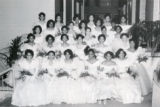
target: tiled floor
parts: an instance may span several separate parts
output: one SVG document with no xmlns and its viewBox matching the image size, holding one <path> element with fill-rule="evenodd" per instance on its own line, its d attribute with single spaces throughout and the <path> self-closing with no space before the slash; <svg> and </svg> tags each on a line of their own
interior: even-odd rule
<svg viewBox="0 0 160 107">
<path fill-rule="evenodd" d="M 151 102 L 152 104 L 152 94 L 148 94 L 150 95 L 145 96 L 144 101 L 140 104 L 123 104 L 119 102 L 115 101 L 108 101 L 107 104 L 103 105 L 104 104 L 88 104 L 74 105 L 64 104 L 58 105 L 48 104 L 50 105 L 40 106 L 41 107 L 151 107 L 152 106 Z M 11 105 L 11 98 L 9 98 L 7 99 L 1 103 L 0 102 L 0 107 L 15 107 Z"/>
</svg>

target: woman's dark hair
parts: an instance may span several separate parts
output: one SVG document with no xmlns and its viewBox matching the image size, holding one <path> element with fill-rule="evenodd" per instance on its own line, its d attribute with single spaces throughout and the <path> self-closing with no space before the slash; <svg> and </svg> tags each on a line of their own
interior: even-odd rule
<svg viewBox="0 0 160 107">
<path fill-rule="evenodd" d="M 39 18 L 42 14 L 44 17 L 46 16 L 44 12 L 40 12 L 39 14 Z"/>
<path fill-rule="evenodd" d="M 136 43 L 136 42 L 133 38 L 128 40 L 130 41 L 128 42 L 132 42 L 132 40 L 135 44 L 135 47 L 134 47 L 137 51 L 138 47 L 138 43 Z"/>
<path fill-rule="evenodd" d="M 88 28 L 91 32 L 91 28 L 90 27 L 86 27 L 86 31 Z"/>
<path fill-rule="evenodd" d="M 82 26 L 83 22 L 85 25 L 85 30 L 87 26 L 87 25 L 85 20 L 83 20 L 79 23 L 79 27 L 81 30 Z"/>
<path fill-rule="evenodd" d="M 94 56 L 96 59 L 95 50 L 91 48 L 88 50 L 88 55 L 89 53 L 89 52 L 93 52 L 94 54 Z"/>
<path fill-rule="evenodd" d="M 47 28 L 49 28 L 49 24 L 52 23 L 53 23 L 53 29 L 55 26 L 55 21 L 51 19 L 47 21 Z"/>
<path fill-rule="evenodd" d="M 103 37 L 104 39 L 105 40 L 106 40 L 106 36 L 104 34 L 100 34 L 98 37 L 98 42 L 100 38 Z"/>
<path fill-rule="evenodd" d="M 53 53 L 55 57 L 55 52 L 54 51 L 50 51 L 47 53 L 47 57 L 50 53 Z"/>
<path fill-rule="evenodd" d="M 95 26 L 97 22 L 100 21 L 101 25 L 100 26 L 104 25 L 103 24 L 103 20 L 101 18 L 97 18 L 95 22 Z"/>
<path fill-rule="evenodd" d="M 68 52 L 70 54 L 70 58 L 73 59 L 74 57 L 73 51 L 71 49 L 67 49 L 64 51 L 64 55 L 66 55 Z"/>
<path fill-rule="evenodd" d="M 116 57 L 119 58 L 120 51 L 121 52 L 125 53 L 124 54 L 124 57 L 126 57 L 127 53 L 122 49 L 118 49 L 118 51 L 116 53 Z"/>
<path fill-rule="evenodd" d="M 88 51 L 90 48 L 90 46 L 86 46 L 84 49 L 85 56 L 86 55 L 88 55 Z"/>
<path fill-rule="evenodd" d="M 32 57 L 34 56 L 34 52 L 30 49 L 26 49 L 25 52 L 24 56 L 25 55 L 24 57 L 26 58 L 28 53 L 29 53 L 33 56 Z"/>
<path fill-rule="evenodd" d="M 50 38 L 52 38 L 53 42 L 55 41 L 55 37 L 50 34 L 48 34 L 45 39 L 46 39 L 47 42 L 49 39 Z"/>
<path fill-rule="evenodd" d="M 106 13 L 104 16 L 104 18 L 109 17 L 110 17 L 111 20 L 111 14 L 110 13 Z"/>
<path fill-rule="evenodd" d="M 101 28 L 101 32 L 103 29 L 107 29 L 106 30 L 108 29 L 104 26 L 102 26 Z"/>
<path fill-rule="evenodd" d="M 66 25 L 61 27 L 61 31 L 64 29 L 70 30 L 69 29 Z"/>
<path fill-rule="evenodd" d="M 81 34 L 77 34 L 76 36 L 76 40 L 78 40 L 80 38 L 84 39 L 84 36 Z"/>
<path fill-rule="evenodd" d="M 77 17 L 80 21 L 80 17 L 79 14 L 75 14 L 75 16 L 73 18 L 74 22 L 75 21 Z"/>
<path fill-rule="evenodd" d="M 105 59 L 108 54 L 113 58 L 114 58 L 114 56 L 113 52 L 109 51 L 108 51 L 104 53 L 104 57 Z"/>
<path fill-rule="evenodd" d="M 69 40 L 69 36 L 66 34 L 62 34 L 61 37 L 61 42 L 64 36 L 65 38 L 66 36 L 67 40 Z"/>
<path fill-rule="evenodd" d="M 61 17 L 61 24 L 62 22 L 62 17 L 60 13 L 57 13 L 55 17 L 55 22 L 57 22 L 57 17 Z"/>
<path fill-rule="evenodd" d="M 31 33 L 30 32 L 27 36 L 28 41 L 30 37 L 33 37 L 35 40 L 35 35 Z"/>
<path fill-rule="evenodd" d="M 35 33 L 36 35 L 36 29 L 39 28 L 41 34 L 42 30 L 42 27 L 39 25 L 35 25 L 37 26 L 34 26 L 32 30 L 34 35 Z"/>
<path fill-rule="evenodd" d="M 115 30 L 116 32 L 117 28 L 120 28 L 121 32 L 120 30 L 121 33 L 123 29 L 122 28 L 120 25 L 116 25 L 118 26 L 115 26 Z"/>
<path fill-rule="evenodd" d="M 120 36 L 121 39 L 123 36 L 126 36 L 128 39 L 129 37 L 128 33 L 122 33 Z"/>
</svg>

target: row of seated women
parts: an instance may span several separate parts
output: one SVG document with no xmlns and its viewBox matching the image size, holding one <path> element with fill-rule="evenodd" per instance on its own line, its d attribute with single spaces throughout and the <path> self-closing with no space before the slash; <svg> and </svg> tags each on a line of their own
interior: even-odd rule
<svg viewBox="0 0 160 107">
<path fill-rule="evenodd" d="M 16 83 L 13 94 L 12 99 L 12 104 L 19 106 L 35 106 L 49 104 L 49 103 L 58 104 L 64 103 L 71 104 L 102 103 L 106 103 L 107 100 L 116 100 L 121 102 L 125 104 L 130 103 L 141 103 L 143 100 L 143 96 L 148 94 L 151 90 L 151 84 L 149 81 L 148 76 L 145 69 L 141 63 L 137 60 L 140 55 L 145 54 L 145 49 L 141 48 L 138 43 L 134 40 L 132 36 L 126 33 L 129 27 L 128 25 L 124 24 L 127 20 L 123 18 L 121 25 L 116 25 L 112 23 L 112 27 L 110 21 L 110 16 L 106 16 L 103 24 L 100 19 L 96 20 L 96 26 L 94 23 L 94 15 L 90 15 L 88 23 L 84 21 L 79 21 L 78 17 L 74 17 L 74 21 L 65 26 L 61 22 L 61 17 L 59 16 L 56 17 L 56 21 L 50 20 L 45 24 L 44 17 L 45 15 L 41 13 L 39 16 L 40 21 L 38 25 L 34 26 L 33 32 L 24 37 L 23 43 L 20 49 L 24 57 L 18 59 L 13 67 L 13 71 L 8 76 L 8 84 L 13 85 L 13 83 Z"/>
</svg>

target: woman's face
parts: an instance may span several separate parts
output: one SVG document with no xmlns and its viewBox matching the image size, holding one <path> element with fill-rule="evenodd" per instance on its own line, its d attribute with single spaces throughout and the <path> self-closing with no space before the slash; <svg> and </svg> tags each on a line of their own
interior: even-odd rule
<svg viewBox="0 0 160 107">
<path fill-rule="evenodd" d="M 35 30 L 36 34 L 40 34 L 40 30 L 39 27 L 35 27 L 37 28 Z"/>
<path fill-rule="evenodd" d="M 125 57 L 125 55 L 123 51 L 122 50 L 119 54 L 119 58 L 122 59 L 126 58 Z"/>
<path fill-rule="evenodd" d="M 53 22 L 50 22 L 49 24 L 49 28 L 53 28 Z"/>
<path fill-rule="evenodd" d="M 74 25 L 73 23 L 70 23 L 69 26 L 70 29 L 73 29 Z"/>
<path fill-rule="evenodd" d="M 82 23 L 81 26 L 83 28 L 87 27 L 86 26 L 85 23 Z"/>
<path fill-rule="evenodd" d="M 47 42 L 49 43 L 47 44 L 52 44 L 53 43 L 53 39 L 50 37 L 49 37 Z"/>
<path fill-rule="evenodd" d="M 29 38 L 29 42 L 33 43 L 35 39 L 33 36 L 30 36 Z"/>
<path fill-rule="evenodd" d="M 67 34 L 68 32 L 69 31 L 65 28 L 63 28 L 62 31 L 63 34 Z"/>
<path fill-rule="evenodd" d="M 121 39 L 123 40 L 121 41 L 125 41 L 123 42 L 128 41 L 128 37 L 125 35 L 123 35 Z"/>
<path fill-rule="evenodd" d="M 39 18 L 40 21 L 45 21 L 45 16 L 44 15 L 40 15 Z"/>
<path fill-rule="evenodd" d="M 116 30 L 117 33 L 121 33 L 121 31 L 120 27 L 117 27 Z"/>
<path fill-rule="evenodd" d="M 71 57 L 70 53 L 68 52 L 66 52 L 65 57 L 66 59 L 70 59 Z"/>
<path fill-rule="evenodd" d="M 86 29 L 86 35 L 90 35 L 91 33 L 90 29 Z"/>
<path fill-rule="evenodd" d="M 130 41 L 130 48 L 134 49 L 135 47 L 135 42 L 134 41 Z"/>
<path fill-rule="evenodd" d="M 109 16 L 106 16 L 105 20 L 107 21 L 105 22 L 110 22 L 111 20 Z"/>
<path fill-rule="evenodd" d="M 94 20 L 94 16 L 92 15 L 89 16 L 89 21 L 93 21 Z"/>
<path fill-rule="evenodd" d="M 63 36 L 62 39 L 63 42 L 67 42 L 68 40 L 67 36 Z"/>
<path fill-rule="evenodd" d="M 57 22 L 61 22 L 61 17 L 59 16 L 57 16 L 56 20 Z"/>
<path fill-rule="evenodd" d="M 83 41 L 82 37 L 80 37 L 76 40 L 80 43 L 84 42 Z"/>
<path fill-rule="evenodd" d="M 102 29 L 102 34 L 106 34 L 106 32 L 107 32 L 105 28 Z"/>
<path fill-rule="evenodd" d="M 126 18 L 124 17 L 121 18 L 121 23 L 126 23 Z"/>
<path fill-rule="evenodd" d="M 96 26 L 101 26 L 101 22 L 102 21 L 98 20 L 97 19 Z"/>
<path fill-rule="evenodd" d="M 95 55 L 93 51 L 89 51 L 88 56 L 90 58 L 94 58 Z"/>
<path fill-rule="evenodd" d="M 31 53 L 27 53 L 26 58 L 28 60 L 32 60 L 33 57 Z"/>
<path fill-rule="evenodd" d="M 110 61 L 112 58 L 113 57 L 109 54 L 108 53 L 105 57 L 106 60 Z"/>
<path fill-rule="evenodd" d="M 101 36 L 98 41 L 100 42 L 98 43 L 104 43 L 105 42 L 105 38 Z"/>
<path fill-rule="evenodd" d="M 48 55 L 48 59 L 54 59 L 55 57 L 54 53 L 50 52 Z"/>
</svg>

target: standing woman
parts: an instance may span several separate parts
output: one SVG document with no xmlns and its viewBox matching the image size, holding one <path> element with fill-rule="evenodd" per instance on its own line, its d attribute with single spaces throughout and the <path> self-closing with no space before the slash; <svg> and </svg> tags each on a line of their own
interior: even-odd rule
<svg viewBox="0 0 160 107">
<path fill-rule="evenodd" d="M 111 23 L 111 18 L 110 14 L 105 14 L 104 19 L 103 26 L 104 26 L 109 30 L 112 28 Z"/>
<path fill-rule="evenodd" d="M 61 34 L 61 29 L 63 25 L 62 18 L 60 14 L 56 14 L 55 19 L 55 26 L 57 29 L 59 34 L 60 32 Z"/>
<path fill-rule="evenodd" d="M 123 33 L 127 33 L 131 26 L 132 25 L 127 25 L 127 20 L 126 16 L 123 15 L 120 19 L 120 25 L 121 25 L 123 29 Z"/>
<path fill-rule="evenodd" d="M 42 80 L 38 77 L 39 69 L 40 65 L 38 60 L 33 58 L 34 54 L 35 53 L 31 50 L 27 49 L 25 52 L 25 58 L 18 64 L 19 66 L 16 70 L 15 68 L 15 72 L 19 72 L 19 77 L 17 77 L 16 85 L 12 96 L 12 104 L 18 106 L 38 106 L 48 104 L 47 100 L 46 99 L 46 91 L 45 86 L 46 88 L 44 81 Z"/>
<path fill-rule="evenodd" d="M 47 21 L 47 23 L 45 31 L 43 32 L 45 36 L 46 35 L 50 34 L 53 35 L 54 37 L 58 36 L 58 30 L 55 26 L 55 21 L 51 19 Z"/>
<path fill-rule="evenodd" d="M 74 26 L 74 30 L 76 34 L 79 34 L 80 33 L 79 24 L 81 20 L 79 15 L 77 13 L 73 18 Z"/>
<path fill-rule="evenodd" d="M 141 96 L 142 95 L 140 86 L 139 82 L 134 78 L 136 77 L 132 75 L 129 73 L 133 71 L 129 71 L 131 70 L 130 64 L 129 64 L 127 59 L 126 56 L 127 55 L 125 51 L 123 49 L 119 49 L 116 53 L 117 60 L 116 58 L 115 61 L 117 65 L 117 70 L 118 68 L 117 73 L 118 73 L 120 78 L 116 81 L 116 89 L 118 90 L 118 94 L 119 98 L 116 100 L 120 100 L 118 101 L 125 103 L 123 104 L 134 103 L 141 103 L 143 99 Z"/>
<path fill-rule="evenodd" d="M 102 33 L 101 29 L 103 22 L 102 24 L 102 19 L 98 18 L 95 23 L 95 29 L 93 30 L 93 34 L 97 37 Z M 107 32 L 106 31 L 106 33 L 107 33 Z"/>
<path fill-rule="evenodd" d="M 46 29 L 46 14 L 44 12 L 40 12 L 38 16 L 39 22 L 38 20 L 38 24 L 37 22 L 36 25 L 40 25 L 43 31 L 44 30 Z"/>
<path fill-rule="evenodd" d="M 74 44 L 76 36 L 76 32 L 74 30 L 74 24 L 75 23 L 71 22 L 68 24 L 68 35 L 70 39 L 69 38 L 69 43 L 72 44 Z"/>
<path fill-rule="evenodd" d="M 42 45 L 42 44 L 44 41 L 44 36 L 42 34 L 42 29 L 40 25 L 35 25 L 37 26 L 34 26 L 33 30 L 32 28 L 33 33 L 35 36 L 35 43 L 41 45 Z"/>
<path fill-rule="evenodd" d="M 81 32 L 80 33 L 80 34 L 85 35 L 86 33 L 86 31 L 87 25 L 85 20 L 82 20 L 79 25 L 79 28 Z"/>
<path fill-rule="evenodd" d="M 88 16 L 88 20 L 87 27 L 91 28 L 91 34 L 94 35 L 94 31 L 96 26 L 95 25 L 95 16 L 92 14 Z"/>
</svg>

